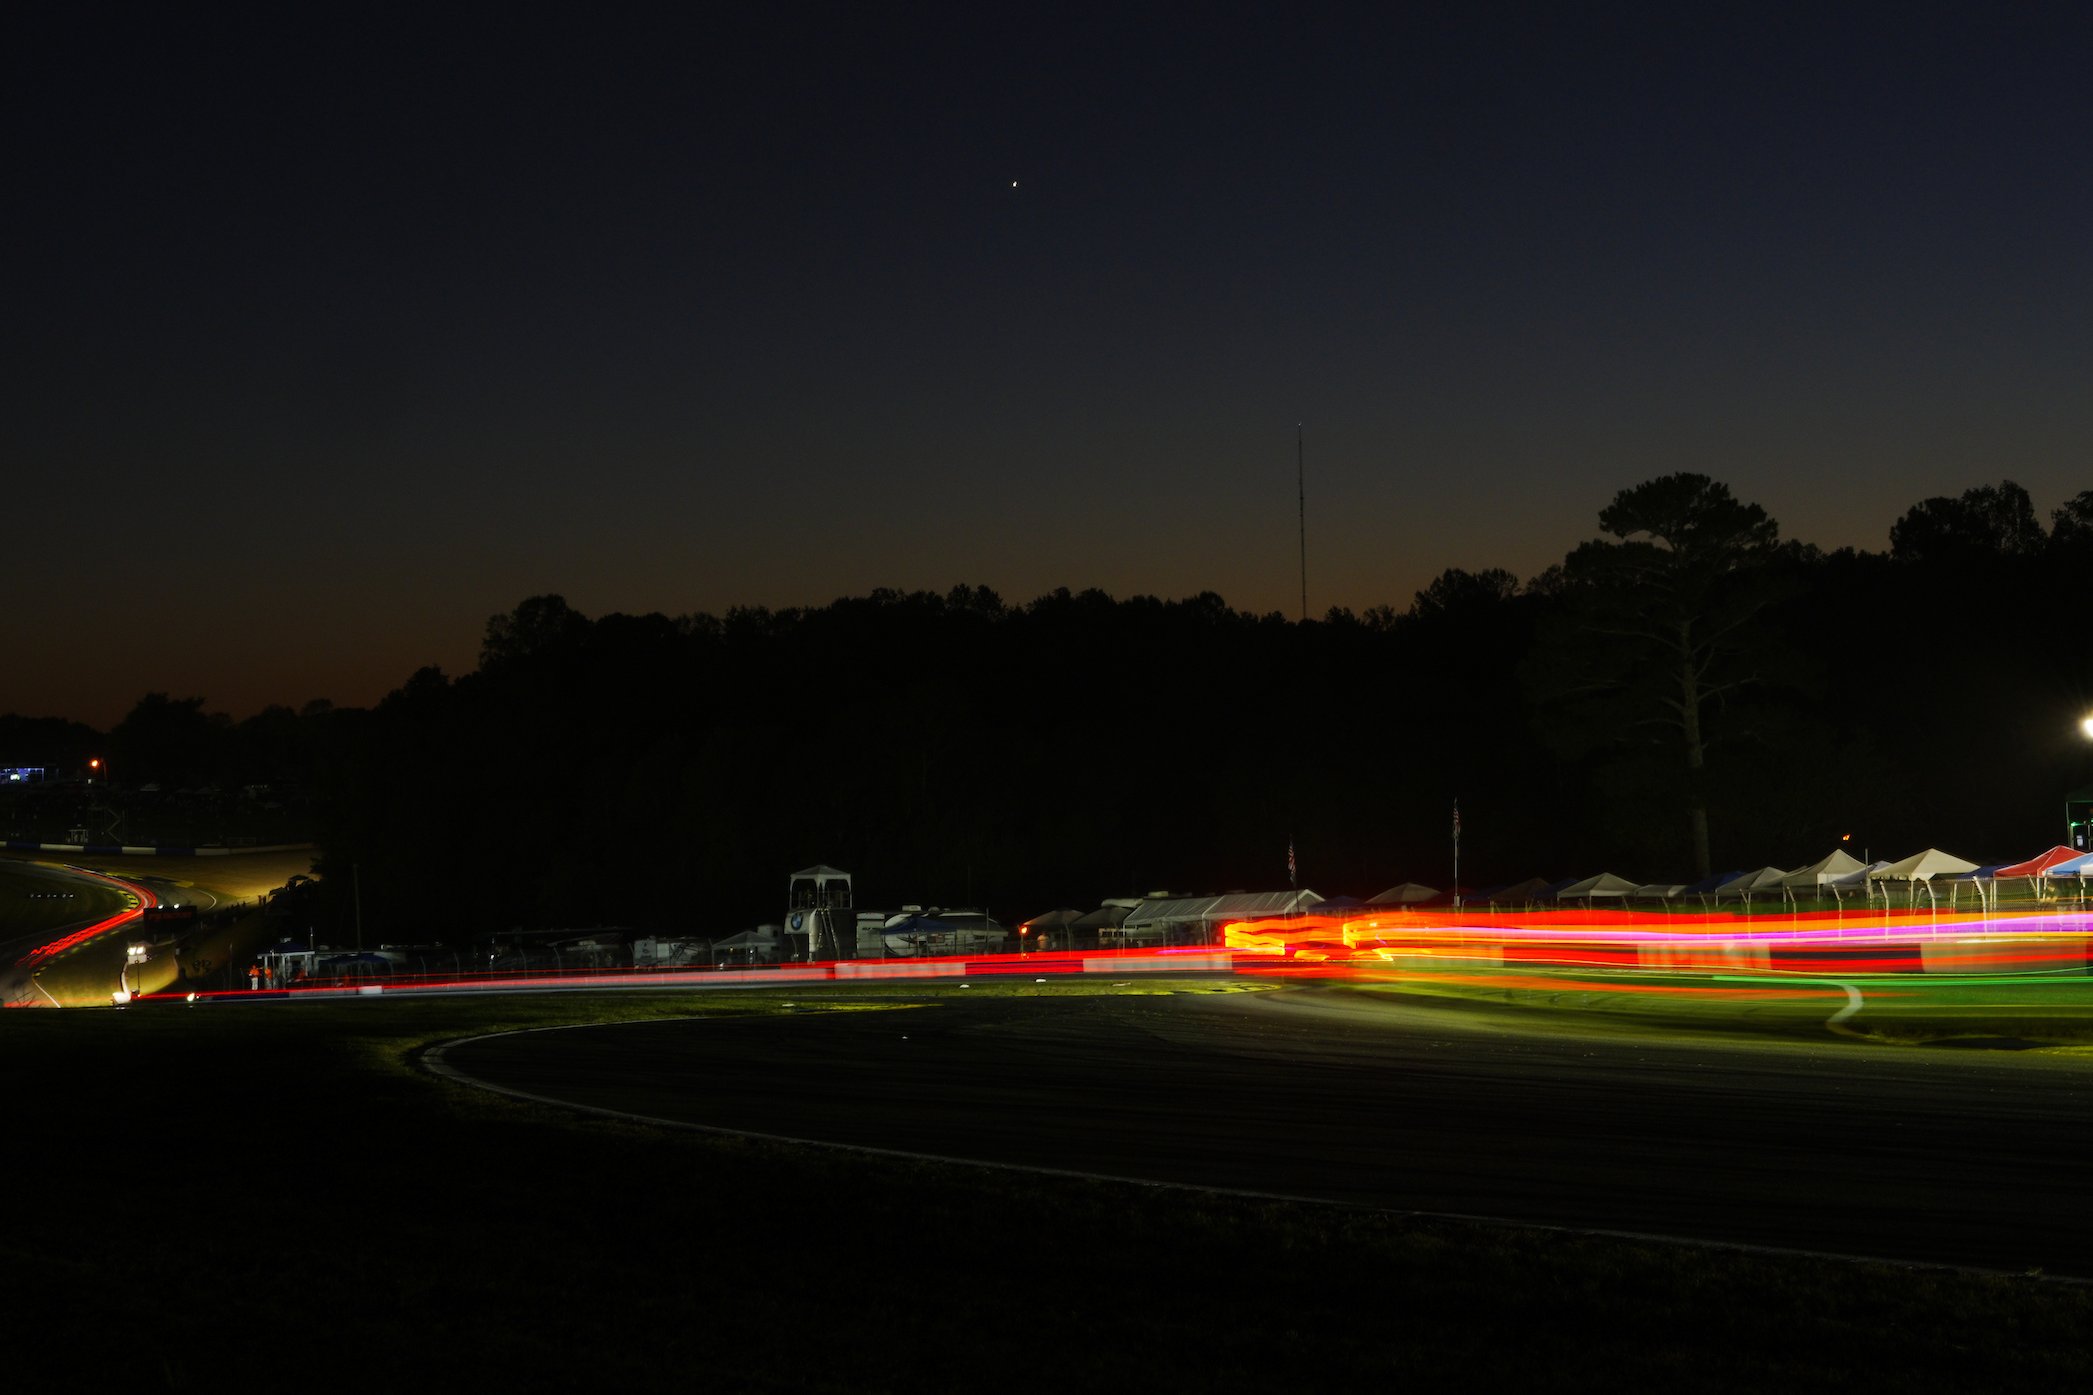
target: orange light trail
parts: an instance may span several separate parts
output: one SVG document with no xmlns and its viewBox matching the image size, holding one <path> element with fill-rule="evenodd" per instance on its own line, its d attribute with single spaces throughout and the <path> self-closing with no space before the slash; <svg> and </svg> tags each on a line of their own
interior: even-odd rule
<svg viewBox="0 0 2093 1395">
<path fill-rule="evenodd" d="M 1535 917 L 1426 913 L 1348 918 L 1311 915 L 1240 921 L 1224 927 L 1224 940 L 1236 952 L 1312 965 L 1321 973 L 1363 973 L 1377 968 L 1419 972 L 1477 965 L 1507 968 L 1531 964 L 1586 970 L 1672 974 L 1788 973 L 1819 978 L 1828 973 L 1905 974 L 1950 972 L 1983 975 L 2086 973 L 2093 962 L 2093 918 L 2083 913 L 1999 915 L 1925 913 L 1748 915 L 1566 911 Z"/>
<path fill-rule="evenodd" d="M 1406 915 L 1357 919 L 1300 915 L 1224 926 L 1224 945 L 825 962 L 726 968 L 536 970 L 329 977 L 273 988 L 198 995 L 229 1000 L 333 999 L 370 995 L 758 987 L 921 980 L 965 981 L 1228 972 L 1262 977 L 1428 982 L 1449 987 L 1591 992 L 1594 981 L 1561 975 L 1601 973 L 1606 993 L 1764 1000 L 1836 997 L 1837 989 L 1734 981 L 1735 977 L 1814 979 L 1860 974 L 1916 982 L 1919 975 L 2013 976 L 2086 975 L 2093 964 L 2093 928 L 2082 914 L 2016 917 L 1876 915 L 1865 926 L 1829 915 L 1782 917 L 1774 929 L 1763 928 L 1771 918 L 1718 914 L 1673 917 L 1577 913 L 1536 925 L 1533 918 Z M 132 910 L 37 952 L 43 955 L 139 914 Z M 1682 984 L 1689 977 L 1732 981 Z"/>
</svg>

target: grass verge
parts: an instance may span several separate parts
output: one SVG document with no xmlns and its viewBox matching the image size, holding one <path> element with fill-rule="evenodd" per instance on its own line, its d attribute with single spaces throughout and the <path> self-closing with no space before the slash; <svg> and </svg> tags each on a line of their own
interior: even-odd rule
<svg viewBox="0 0 2093 1395">
<path fill-rule="evenodd" d="M 2093 1046 L 2093 976 L 1959 978 L 1898 974 L 1843 975 L 1835 979 L 1782 975 L 1663 975 L 1646 972 L 1495 970 L 1474 968 L 1461 974 L 1368 977 L 1351 985 L 1364 992 L 1400 996 L 1423 1003 L 1505 1009 L 1561 1025 L 1600 1018 L 1611 1026 L 1668 1034 L 1683 1032 L 1822 1039 L 1830 1019 L 1849 1003 L 1844 987 L 1851 984 L 1862 996 L 1861 1008 L 1839 1022 L 1844 1034 L 1899 1045 L 1996 1045 L 2020 1048 Z"/>
</svg>

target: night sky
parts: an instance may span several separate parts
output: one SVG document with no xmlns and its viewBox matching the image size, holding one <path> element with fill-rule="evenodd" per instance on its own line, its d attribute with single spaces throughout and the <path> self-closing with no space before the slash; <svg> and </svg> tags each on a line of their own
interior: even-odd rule
<svg viewBox="0 0 2093 1395">
<path fill-rule="evenodd" d="M 5 582 L 0 709 L 110 724 L 150 689 L 244 716 L 269 702 L 369 704 L 423 663 L 470 669 L 486 617 L 549 590 L 588 614 L 814 604 L 871 589 L 987 584 L 1015 602 L 1063 585 L 1296 610 L 1294 425 L 1306 425 L 1311 607 L 1397 605 L 1446 566 L 1538 572 L 1587 535 L 1613 491 L 1673 469 L 1714 474 L 1809 542 L 1884 548 L 1892 521 L 1920 498 L 2015 478 L 2047 512 L 2093 482 L 2093 27 L 2078 6 L 1653 7 L 1645 13 L 1465 3 L 1332 11 L 1216 6 L 1174 10 L 760 6 L 643 22 L 591 7 L 548 21 L 532 9 L 277 8 L 271 20 L 70 8 L 6 44 Z"/>
</svg>

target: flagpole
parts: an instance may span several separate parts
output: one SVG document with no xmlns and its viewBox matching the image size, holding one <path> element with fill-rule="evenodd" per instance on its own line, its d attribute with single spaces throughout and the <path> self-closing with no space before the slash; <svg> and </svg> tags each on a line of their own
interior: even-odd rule
<svg viewBox="0 0 2093 1395">
<path fill-rule="evenodd" d="M 1291 832 L 1289 836 L 1287 860 L 1288 864 L 1290 893 L 1289 904 L 1289 916 L 1299 914 L 1297 866 L 1294 840 Z"/>
<path fill-rule="evenodd" d="M 1453 907 L 1457 910 L 1461 907 L 1459 867 L 1461 823 L 1457 797 L 1453 805 L 1452 834 L 1453 878 Z"/>
</svg>

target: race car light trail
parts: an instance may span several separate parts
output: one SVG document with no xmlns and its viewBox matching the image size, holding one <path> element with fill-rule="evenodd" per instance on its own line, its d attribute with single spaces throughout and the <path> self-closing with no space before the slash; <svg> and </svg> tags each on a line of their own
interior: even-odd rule
<svg viewBox="0 0 2093 1395">
<path fill-rule="evenodd" d="M 16 962 L 16 969 L 34 969 L 74 949 L 131 921 L 141 918 L 144 911 L 157 905 L 157 897 L 145 887 L 93 870 L 69 866 L 65 869 L 71 874 L 103 882 L 137 899 L 137 905 L 32 950 Z"/>
<path fill-rule="evenodd" d="M 2093 919 L 2079 912 L 2032 916 L 1882 915 L 1862 924 L 1831 915 L 1783 916 L 1779 928 L 1763 928 L 1768 917 L 1614 914 L 1572 913 L 1554 924 L 1415 915 L 1350 920 L 1309 915 L 1224 925 L 1222 945 L 785 964 L 728 968 L 506 970 L 434 974 L 322 975 L 271 989 L 201 995 L 254 1002 L 391 994 L 753 987 L 879 981 L 979 979 L 1190 972 L 1547 992 L 1765 1001 L 1832 998 L 1848 993 L 1845 976 L 1868 976 L 1871 999 L 1901 999 L 1924 978 L 1927 992 L 1939 986 L 2086 977 L 2093 958 Z M 139 913 L 133 910 L 36 952 L 44 956 Z"/>
</svg>

